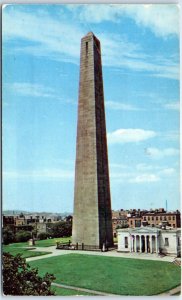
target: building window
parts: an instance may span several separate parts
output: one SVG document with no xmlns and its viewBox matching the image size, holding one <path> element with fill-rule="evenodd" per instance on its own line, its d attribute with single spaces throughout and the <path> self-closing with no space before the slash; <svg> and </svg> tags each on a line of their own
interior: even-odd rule
<svg viewBox="0 0 182 300">
<path fill-rule="evenodd" d="M 173 220 L 175 220 L 175 216 L 173 216 Z"/>
<path fill-rule="evenodd" d="M 135 227 L 141 227 L 141 220 L 135 220 Z"/>
<path fill-rule="evenodd" d="M 166 216 L 164 216 L 164 220 L 166 221 Z"/>
<path fill-rule="evenodd" d="M 150 217 L 148 217 L 148 220 L 150 220 Z"/>
<path fill-rule="evenodd" d="M 88 42 L 86 42 L 86 54 L 88 54 Z"/>
<path fill-rule="evenodd" d="M 164 246 L 169 246 L 169 242 L 168 238 L 165 238 L 165 242 Z"/>
<path fill-rule="evenodd" d="M 128 237 L 125 237 L 125 248 L 128 248 Z"/>
<path fill-rule="evenodd" d="M 131 219 L 130 222 L 131 226 L 133 223 Z"/>
<path fill-rule="evenodd" d="M 162 220 L 162 216 L 160 216 L 160 220 Z"/>
<path fill-rule="evenodd" d="M 152 215 L 152 220 L 154 220 L 154 217 Z"/>
<path fill-rule="evenodd" d="M 158 220 L 158 216 L 156 216 L 156 220 Z"/>
<path fill-rule="evenodd" d="M 169 216 L 168 219 L 171 220 L 171 216 Z"/>
<path fill-rule="evenodd" d="M 146 221 L 146 217 L 144 217 L 144 221 Z"/>
</svg>

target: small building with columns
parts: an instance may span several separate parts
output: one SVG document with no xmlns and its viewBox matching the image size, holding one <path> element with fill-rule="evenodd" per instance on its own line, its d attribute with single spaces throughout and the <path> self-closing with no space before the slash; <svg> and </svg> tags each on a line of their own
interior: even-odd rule
<svg viewBox="0 0 182 300">
<path fill-rule="evenodd" d="M 142 227 L 138 228 L 117 229 L 118 237 L 118 252 L 129 252 L 152 253 L 169 255 L 180 256 L 181 254 L 181 229 L 163 229 L 155 227 Z"/>
</svg>

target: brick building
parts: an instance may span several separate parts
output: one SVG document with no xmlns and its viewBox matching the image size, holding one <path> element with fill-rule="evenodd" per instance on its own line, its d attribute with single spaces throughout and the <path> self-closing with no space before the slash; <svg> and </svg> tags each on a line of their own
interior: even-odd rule
<svg viewBox="0 0 182 300">
<path fill-rule="evenodd" d="M 132 216 L 128 217 L 128 224 L 130 228 L 141 227 L 142 225 L 145 226 L 153 226 L 151 227 L 160 226 L 169 226 L 173 228 L 180 228 L 181 226 L 181 216 L 179 211 L 171 212 L 167 212 L 163 211 L 161 212 L 158 211 L 154 212 L 148 212 L 142 215 L 138 216 Z"/>
</svg>

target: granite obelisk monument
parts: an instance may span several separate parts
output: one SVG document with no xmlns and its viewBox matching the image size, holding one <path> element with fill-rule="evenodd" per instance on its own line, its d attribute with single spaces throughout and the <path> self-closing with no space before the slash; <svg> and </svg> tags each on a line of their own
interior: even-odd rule
<svg viewBox="0 0 182 300">
<path fill-rule="evenodd" d="M 73 222 L 72 243 L 85 249 L 100 249 L 113 246 L 112 220 L 109 175 L 106 130 L 103 85 L 100 42 L 93 33 L 89 32 L 86 36 L 82 38 L 81 43 L 80 73 L 79 94 L 78 116 L 77 135 L 76 160 L 75 173 L 74 208 Z"/>
</svg>

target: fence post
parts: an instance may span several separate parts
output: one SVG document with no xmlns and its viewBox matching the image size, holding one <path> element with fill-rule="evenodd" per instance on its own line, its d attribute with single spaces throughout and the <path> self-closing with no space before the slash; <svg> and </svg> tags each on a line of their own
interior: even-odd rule
<svg viewBox="0 0 182 300">
<path fill-rule="evenodd" d="M 78 251 L 78 243 L 76 243 L 76 248 Z"/>
<path fill-rule="evenodd" d="M 84 250 L 84 243 L 82 243 L 82 250 Z"/>
</svg>

